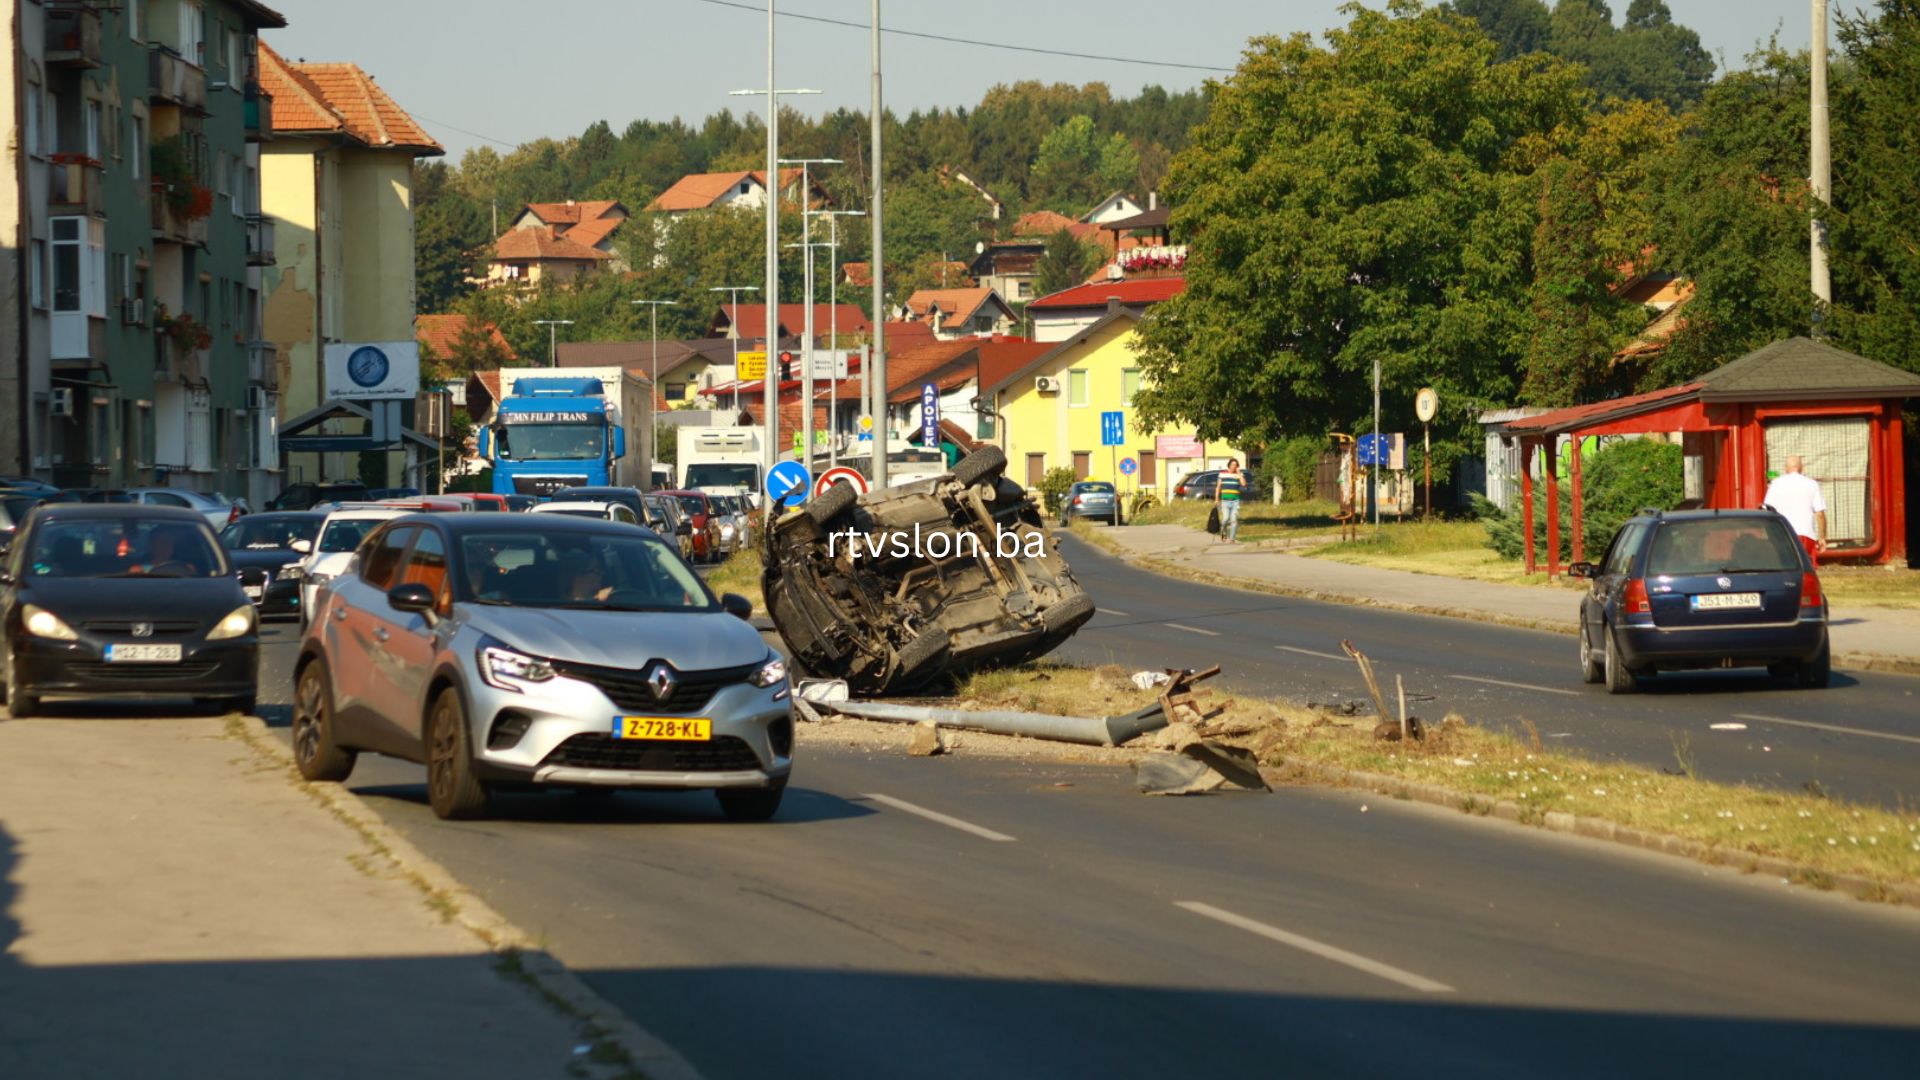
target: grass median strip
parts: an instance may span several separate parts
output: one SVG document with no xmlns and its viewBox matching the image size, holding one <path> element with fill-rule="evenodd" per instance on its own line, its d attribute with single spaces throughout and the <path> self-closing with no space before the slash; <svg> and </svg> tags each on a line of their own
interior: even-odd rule
<svg viewBox="0 0 1920 1080">
<path fill-rule="evenodd" d="M 763 612 L 765 605 L 761 589 L 762 569 L 761 557 L 757 547 L 739 549 L 707 575 L 708 586 L 717 594 L 729 592 L 740 594 L 752 602 L 755 612 Z"/>
<path fill-rule="evenodd" d="M 1289 702 L 1220 692 L 1233 701 L 1227 716 L 1251 731 L 1241 737 L 1281 779 L 1316 783 L 1327 769 L 1372 776 L 1374 785 L 1444 789 L 1461 811 L 1486 815 L 1505 805 L 1519 822 L 1546 825 L 1550 815 L 1565 815 L 1639 833 L 1687 842 L 1679 849 L 1709 862 L 1750 866 L 1824 888 L 1850 878 L 1879 887 L 1878 899 L 1895 899 L 1893 889 L 1920 889 L 1920 812 L 1854 804 L 1807 792 L 1775 790 L 1713 782 L 1688 775 L 1699 748 L 1676 743 L 1680 775 L 1638 765 L 1597 760 L 1473 725 L 1457 715 L 1429 725 L 1429 738 L 1418 743 L 1385 742 L 1374 738 L 1375 717 L 1342 717 Z M 1088 715 L 1119 714 L 1150 704 L 1155 693 L 1134 689 L 1125 669 L 1110 665 L 1093 669 L 1039 661 L 1022 667 L 974 675 L 955 690 L 956 708 L 1012 708 Z"/>
</svg>

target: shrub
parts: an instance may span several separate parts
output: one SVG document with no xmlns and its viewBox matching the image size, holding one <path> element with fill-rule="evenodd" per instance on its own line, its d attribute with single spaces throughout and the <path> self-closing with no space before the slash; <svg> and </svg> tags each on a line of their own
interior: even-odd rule
<svg viewBox="0 0 1920 1080">
<path fill-rule="evenodd" d="M 1307 501 L 1315 497 L 1314 482 L 1318 460 L 1327 446 L 1326 438 L 1310 436 L 1296 436 L 1270 447 L 1256 475 L 1256 485 L 1261 496 L 1270 495 L 1277 480 L 1281 486 L 1282 498 L 1289 502 Z"/>
<path fill-rule="evenodd" d="M 1044 473 L 1040 487 L 1047 514 L 1054 514 L 1058 512 L 1067 492 L 1075 481 L 1074 471 L 1068 467 L 1061 466 L 1049 469 Z"/>
<path fill-rule="evenodd" d="M 1683 497 L 1682 451 L 1678 445 L 1643 439 L 1632 439 L 1605 446 L 1601 452 L 1583 457 L 1583 535 L 1585 556 L 1598 557 L 1622 524 L 1644 507 L 1669 509 Z M 1506 558 L 1517 559 L 1524 557 L 1523 512 L 1518 504 L 1510 514 L 1485 498 L 1474 495 L 1473 506 L 1487 528 L 1488 546 Z M 1571 485 L 1564 479 L 1559 484 L 1559 511 L 1562 560 L 1571 557 Z M 1537 557 L 1546 558 L 1546 497 L 1541 485 L 1536 485 L 1534 534 Z"/>
</svg>

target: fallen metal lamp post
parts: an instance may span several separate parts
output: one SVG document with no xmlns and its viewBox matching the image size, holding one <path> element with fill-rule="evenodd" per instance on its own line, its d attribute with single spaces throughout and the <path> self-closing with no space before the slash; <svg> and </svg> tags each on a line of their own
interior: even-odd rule
<svg viewBox="0 0 1920 1080">
<path fill-rule="evenodd" d="M 910 724 L 931 721 L 941 727 L 1036 738 L 1095 746 L 1117 747 L 1145 733 L 1167 727 L 1167 720 L 1159 702 L 1130 714 L 1100 718 L 1063 716 L 1015 711 L 976 711 L 903 705 L 879 702 L 813 702 L 815 708 L 865 719 Z"/>
</svg>

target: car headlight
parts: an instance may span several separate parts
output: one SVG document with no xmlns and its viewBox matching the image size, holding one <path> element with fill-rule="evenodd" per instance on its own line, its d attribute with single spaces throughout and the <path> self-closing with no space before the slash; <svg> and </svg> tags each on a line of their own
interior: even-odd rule
<svg viewBox="0 0 1920 1080">
<path fill-rule="evenodd" d="M 724 538 L 731 538 L 735 532 L 735 527 L 731 524 L 723 524 L 721 528 L 721 533 Z"/>
<path fill-rule="evenodd" d="M 228 613 L 207 635 L 208 640 L 225 640 L 242 636 L 254 630 L 256 617 L 254 606 L 250 603 Z"/>
<path fill-rule="evenodd" d="M 36 605 L 28 604 L 22 607 L 23 624 L 28 633 L 34 636 L 53 640 L 70 641 L 77 640 L 77 634 L 68 624 L 51 612 Z"/>
<path fill-rule="evenodd" d="M 522 692 L 522 683 L 540 683 L 553 679 L 555 674 L 549 662 L 504 647 L 486 646 L 477 651 L 481 676 L 488 685 L 508 691 Z"/>
<path fill-rule="evenodd" d="M 747 680 L 754 686 L 763 688 L 775 685 L 786 679 L 786 669 L 784 659 L 776 656 L 770 659 Z"/>
</svg>

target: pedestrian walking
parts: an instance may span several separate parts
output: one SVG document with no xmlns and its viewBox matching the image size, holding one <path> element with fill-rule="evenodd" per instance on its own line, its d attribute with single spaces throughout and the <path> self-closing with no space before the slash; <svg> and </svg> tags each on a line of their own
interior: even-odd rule
<svg viewBox="0 0 1920 1080">
<path fill-rule="evenodd" d="M 1791 455 L 1786 458 L 1783 472 L 1771 482 L 1764 497 L 1763 506 L 1774 510 L 1786 518 L 1810 556 L 1817 561 L 1817 553 L 1827 548 L 1827 509 L 1820 483 L 1804 474 L 1804 458 L 1800 455 Z"/>
<path fill-rule="evenodd" d="M 1219 473 L 1216 485 L 1215 501 L 1220 517 L 1221 526 L 1219 538 L 1230 543 L 1237 543 L 1237 533 L 1240 507 L 1245 487 L 1245 478 L 1236 459 L 1230 458 L 1225 469 Z"/>
</svg>

